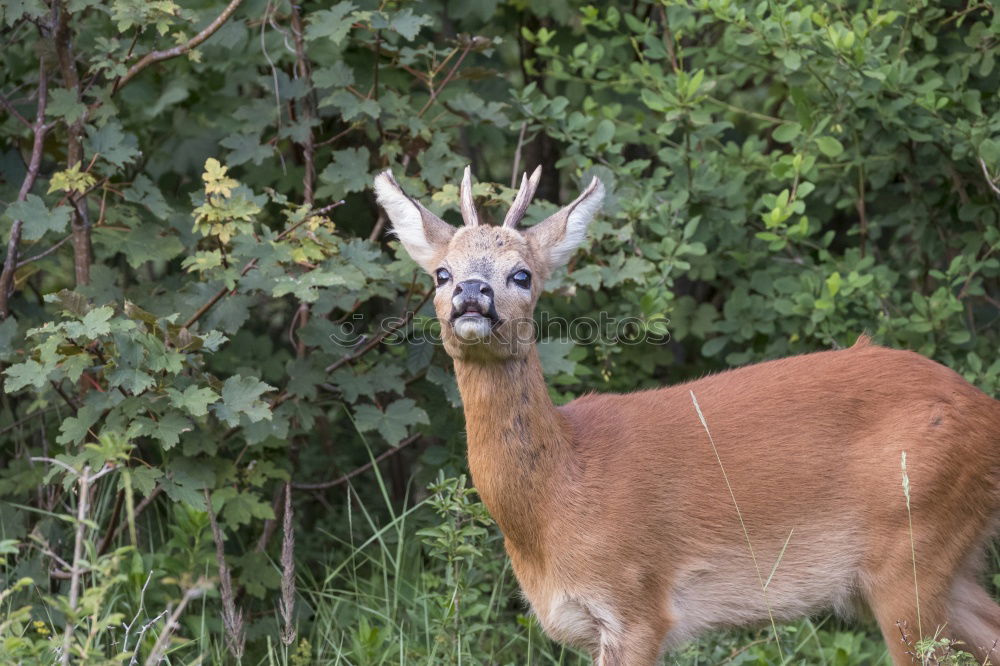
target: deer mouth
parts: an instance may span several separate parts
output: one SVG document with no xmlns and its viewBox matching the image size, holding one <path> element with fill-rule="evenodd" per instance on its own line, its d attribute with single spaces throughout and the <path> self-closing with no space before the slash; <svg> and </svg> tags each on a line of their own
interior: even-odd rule
<svg viewBox="0 0 1000 666">
<path fill-rule="evenodd" d="M 482 318 L 487 319 L 494 325 L 499 322 L 499 318 L 491 304 L 490 309 L 484 309 L 478 302 L 473 301 L 462 304 L 460 308 L 453 308 L 451 319 L 454 322 L 459 319 L 466 318 Z"/>
<path fill-rule="evenodd" d="M 460 338 L 472 340 L 484 338 L 490 335 L 494 328 L 500 323 L 500 319 L 491 302 L 488 308 L 484 308 L 477 301 L 469 301 L 453 309 L 451 319 L 452 326 Z"/>
</svg>

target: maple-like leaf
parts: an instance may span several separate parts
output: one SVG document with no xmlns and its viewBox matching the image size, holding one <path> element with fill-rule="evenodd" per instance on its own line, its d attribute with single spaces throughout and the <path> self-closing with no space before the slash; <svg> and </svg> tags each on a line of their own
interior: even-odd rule
<svg viewBox="0 0 1000 666">
<path fill-rule="evenodd" d="M 54 173 L 51 178 L 47 192 L 50 193 L 59 190 L 69 193 L 73 192 L 82 193 L 86 192 L 97 181 L 92 175 L 85 171 L 81 171 L 81 162 L 78 162 L 65 170 Z"/>
<path fill-rule="evenodd" d="M 227 175 L 228 167 L 222 165 L 219 161 L 214 158 L 208 158 L 205 163 L 205 171 L 202 176 L 205 186 L 206 193 L 210 195 L 217 194 L 228 198 L 232 193 L 232 189 L 239 185 L 238 181 L 232 178 Z"/>
</svg>

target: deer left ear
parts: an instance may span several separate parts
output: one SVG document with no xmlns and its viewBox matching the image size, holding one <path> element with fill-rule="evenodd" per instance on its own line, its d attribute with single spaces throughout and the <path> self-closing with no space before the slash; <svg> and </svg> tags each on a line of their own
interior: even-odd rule
<svg viewBox="0 0 1000 666">
<path fill-rule="evenodd" d="M 585 239 L 587 227 L 600 209 L 605 191 L 602 182 L 594 177 L 587 188 L 572 202 L 551 216 L 524 231 L 526 236 L 543 254 L 547 258 L 549 272 L 566 263 L 574 252 Z"/>
<path fill-rule="evenodd" d="M 400 240 L 408 253 L 414 261 L 431 274 L 438 268 L 437 261 L 446 249 L 456 229 L 432 213 L 405 193 L 395 180 L 389 169 L 375 177 L 374 187 L 378 203 L 382 205 L 391 222 L 393 232 Z"/>
</svg>

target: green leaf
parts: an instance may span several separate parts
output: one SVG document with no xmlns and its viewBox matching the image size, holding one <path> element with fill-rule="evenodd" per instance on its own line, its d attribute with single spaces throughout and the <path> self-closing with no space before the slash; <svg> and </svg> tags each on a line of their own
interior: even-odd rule
<svg viewBox="0 0 1000 666">
<path fill-rule="evenodd" d="M 316 196 L 321 198 L 331 196 L 341 198 L 347 193 L 365 191 L 369 186 L 369 164 L 370 154 L 367 148 L 361 147 L 336 151 L 332 153 L 333 161 L 319 174 L 319 180 L 322 184 L 317 191 Z"/>
<path fill-rule="evenodd" d="M 57 439 L 57 443 L 65 445 L 78 443 L 88 437 L 90 428 L 99 420 L 103 411 L 103 405 L 96 404 L 88 400 L 77 412 L 75 416 L 71 416 L 64 419 L 60 427 L 60 435 Z"/>
<path fill-rule="evenodd" d="M 705 342 L 702 347 L 702 354 L 707 357 L 711 357 L 717 355 L 725 346 L 729 339 L 724 336 L 720 336 L 718 337 L 712 338 Z"/>
<path fill-rule="evenodd" d="M 0 323 L 0 360 L 8 360 L 14 352 L 13 342 L 16 337 L 18 332 L 17 319 L 13 316 L 9 316 Z"/>
<path fill-rule="evenodd" d="M 139 204 L 147 208 L 156 218 L 165 219 L 171 216 L 173 212 L 156 185 L 145 174 L 138 174 L 129 188 L 123 191 L 125 200 Z"/>
<path fill-rule="evenodd" d="M 801 126 L 797 123 L 784 123 L 776 128 L 772 135 L 775 141 L 785 143 L 789 143 L 797 137 L 801 131 Z"/>
<path fill-rule="evenodd" d="M 17 21 L 26 16 L 30 19 L 35 19 L 44 16 L 48 11 L 41 0 L 4 0 L 0 5 L 4 21 L 8 27 L 12 27 Z"/>
<path fill-rule="evenodd" d="M 405 389 L 405 383 L 402 377 L 403 368 L 398 365 L 384 362 L 375 365 L 361 372 L 356 372 L 349 368 L 341 368 L 335 371 L 330 377 L 330 381 L 339 388 L 347 401 L 353 403 L 361 396 L 374 397 L 376 393 L 391 392 L 402 394 Z"/>
<path fill-rule="evenodd" d="M 35 241 L 41 238 L 48 232 L 64 232 L 69 222 L 71 209 L 63 204 L 50 211 L 39 196 L 32 194 L 28 194 L 24 201 L 15 202 L 6 208 L 5 215 L 13 220 L 18 219 L 23 220 L 22 239 L 29 241 Z"/>
<path fill-rule="evenodd" d="M 413 40 L 417 35 L 421 27 L 431 25 L 433 21 L 432 17 L 428 15 L 415 15 L 412 9 L 408 7 L 396 13 L 392 17 L 389 22 L 389 27 L 400 34 L 403 38 L 409 41 Z"/>
<path fill-rule="evenodd" d="M 217 512 L 221 509 L 221 516 L 228 525 L 235 527 L 251 523 L 255 519 L 271 519 L 275 517 L 271 505 L 267 502 L 261 500 L 259 496 L 251 492 L 240 491 L 234 488 L 228 487 L 215 491 L 212 495 L 212 502 Z"/>
<path fill-rule="evenodd" d="M 840 273 L 835 271 L 826 279 L 826 285 L 831 298 L 835 297 L 839 291 L 841 286 L 842 280 Z"/>
<path fill-rule="evenodd" d="M 413 400 L 408 398 L 402 398 L 389 405 L 384 412 L 371 405 L 360 405 L 355 408 L 355 422 L 360 432 L 375 430 L 389 443 L 395 445 L 407 436 L 409 427 L 419 423 L 424 424 L 430 424 L 425 411 L 417 406 Z"/>
<path fill-rule="evenodd" d="M 577 363 L 567 357 L 575 346 L 574 341 L 553 339 L 539 342 L 537 348 L 543 371 L 547 376 L 570 375 L 575 375 Z"/>
<path fill-rule="evenodd" d="M 339 88 L 351 85 L 355 82 L 354 72 L 348 64 L 343 61 L 337 61 L 329 66 L 318 69 L 313 72 L 313 81 L 316 86 L 323 87 L 334 87 Z"/>
<path fill-rule="evenodd" d="M 164 414 L 156 421 L 146 417 L 139 417 L 133 422 L 139 424 L 139 430 L 137 434 L 154 437 L 160 440 L 163 450 L 168 450 L 174 447 L 179 441 L 181 434 L 192 429 L 190 421 L 180 412 L 171 410 Z"/>
<path fill-rule="evenodd" d="M 5 372 L 6 378 L 4 386 L 5 392 L 10 393 L 17 391 L 29 385 L 39 389 L 45 386 L 52 368 L 44 366 L 31 358 L 24 362 L 10 366 Z"/>
<path fill-rule="evenodd" d="M 125 134 L 118 120 L 112 118 L 100 128 L 88 127 L 87 132 L 88 139 L 85 143 L 88 154 L 99 154 L 105 161 L 116 166 L 121 167 L 139 156 L 136 137 L 131 134 Z"/>
<path fill-rule="evenodd" d="M 244 377 L 240 375 L 235 375 L 226 379 L 221 392 L 222 402 L 214 405 L 213 410 L 218 417 L 232 427 L 238 426 L 240 419 L 240 415 L 246 415 L 251 422 L 255 422 L 272 417 L 269 405 L 260 398 L 262 394 L 276 389 L 254 377 Z"/>
<path fill-rule="evenodd" d="M 348 15 L 357 8 L 353 2 L 343 1 L 328 9 L 311 12 L 305 34 L 306 40 L 328 39 L 336 45 L 340 44 L 350 31 L 353 21 Z"/>
<path fill-rule="evenodd" d="M 277 568 L 267 554 L 259 551 L 252 550 L 235 560 L 240 580 L 245 586 L 247 593 L 259 599 L 265 598 L 270 590 L 276 590 L 281 585 L 281 576 Z"/>
<path fill-rule="evenodd" d="M 362 114 L 366 115 L 373 119 L 378 118 L 380 113 L 380 104 L 373 99 L 359 98 L 345 89 L 339 89 L 319 102 L 319 109 L 332 105 L 340 111 L 343 120 L 347 122 Z"/>
<path fill-rule="evenodd" d="M 73 124 L 83 116 L 86 111 L 86 105 L 78 100 L 75 92 L 71 90 L 63 88 L 58 88 L 49 91 L 49 99 L 46 108 L 46 115 L 52 117 L 61 118 L 68 124 Z"/>
<path fill-rule="evenodd" d="M 124 253 L 128 264 L 133 268 L 139 268 L 148 261 L 168 261 L 181 254 L 185 248 L 179 237 L 169 228 L 155 222 L 147 222 L 136 225 L 131 231 L 109 230 L 100 230 L 102 242 Z"/>
<path fill-rule="evenodd" d="M 318 385 L 328 380 L 327 374 L 322 367 L 307 359 L 291 359 L 286 366 L 286 373 L 288 377 L 287 390 L 290 394 L 309 400 L 316 398 Z"/>
<path fill-rule="evenodd" d="M 257 166 L 271 157 L 274 151 L 270 145 L 261 145 L 259 135 L 253 134 L 233 133 L 220 142 L 222 146 L 231 149 L 226 158 L 227 165 L 234 166 L 251 161 Z"/>
<path fill-rule="evenodd" d="M 66 322 L 65 327 L 66 334 L 71 338 L 87 338 L 92 340 L 111 333 L 111 327 L 110 319 L 114 314 L 114 309 L 109 306 L 102 306 L 91 310 L 84 315 L 80 322 Z"/>
<path fill-rule="evenodd" d="M 592 138 L 592 144 L 599 146 L 606 144 L 612 140 L 615 134 L 615 126 L 613 121 L 605 118 L 600 121 L 594 131 Z"/>
<path fill-rule="evenodd" d="M 142 496 L 147 497 L 152 493 L 158 480 L 163 477 L 164 473 L 161 469 L 154 467 L 135 467 L 130 470 L 133 486 Z"/>
<path fill-rule="evenodd" d="M 986 163 L 995 167 L 1000 166 L 1000 140 L 989 138 L 982 141 L 979 146 L 979 154 Z"/>
<path fill-rule="evenodd" d="M 827 136 L 822 136 L 815 139 L 817 145 L 821 152 L 828 157 L 834 158 L 840 155 L 844 149 L 840 141 L 835 138 Z"/>
<path fill-rule="evenodd" d="M 168 463 L 166 469 L 166 475 L 161 484 L 168 497 L 173 501 L 187 504 L 196 509 L 202 510 L 206 509 L 203 490 L 215 485 L 215 471 L 210 467 L 205 465 L 205 461 L 189 458 L 177 458 Z"/>
<path fill-rule="evenodd" d="M 186 411 L 193 416 L 198 417 L 205 416 L 208 412 L 208 406 L 218 401 L 221 397 L 211 388 L 193 385 L 185 388 L 182 392 L 170 387 L 166 391 L 173 406 Z"/>
</svg>

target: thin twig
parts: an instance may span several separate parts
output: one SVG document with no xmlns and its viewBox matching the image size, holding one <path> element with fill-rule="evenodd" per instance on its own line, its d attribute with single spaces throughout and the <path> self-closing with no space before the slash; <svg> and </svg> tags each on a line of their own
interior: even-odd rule
<svg viewBox="0 0 1000 666">
<path fill-rule="evenodd" d="M 37 254 L 17 262 L 17 268 L 20 268 L 31 263 L 39 260 L 53 253 L 66 243 L 68 241 L 72 239 L 73 235 L 69 234 L 49 248 Z"/>
<path fill-rule="evenodd" d="M 398 331 L 409 324 L 416 312 L 420 310 L 428 301 L 434 292 L 429 290 L 419 304 L 414 308 L 407 311 L 402 319 L 395 325 L 385 329 L 359 350 L 354 353 L 342 357 L 333 363 L 326 367 L 325 372 L 330 373 L 346 364 L 351 363 L 370 351 L 377 346 L 389 335 Z"/>
<path fill-rule="evenodd" d="M 991 175 L 984 159 L 979 157 L 979 162 L 988 185 L 993 192 L 998 196 L 1000 196 L 1000 189 Z"/>
<path fill-rule="evenodd" d="M 184 328 L 189 328 L 208 312 L 212 307 L 233 290 L 223 287 L 195 312 L 183 325 Z M 282 232 L 275 238 L 275 242 L 279 242 L 285 237 L 306 222 L 312 216 L 306 215 L 301 221 L 290 227 Z M 344 204 L 345 200 L 340 200 L 321 209 L 317 210 L 314 214 L 322 214 Z M 246 264 L 240 273 L 240 277 L 244 277 L 248 272 L 257 266 L 257 261 L 256 257 Z"/>
<path fill-rule="evenodd" d="M 299 120 L 306 124 L 307 128 L 305 137 L 302 143 L 302 153 L 305 170 L 303 185 L 304 190 L 303 197 L 305 203 L 311 206 L 314 200 L 314 190 L 315 172 L 314 159 L 315 141 L 311 122 L 314 114 L 313 86 L 311 76 L 309 61 L 306 55 L 303 36 L 303 26 L 298 3 L 294 1 L 291 4 L 291 25 L 296 57 L 296 77 L 305 82 L 308 92 L 301 100 L 302 111 Z"/>
<path fill-rule="evenodd" d="M 44 59 L 40 57 L 39 72 L 38 99 L 34 131 L 34 139 L 28 169 L 18 194 L 17 201 L 24 201 L 34 185 L 39 173 L 45 138 L 48 127 L 44 121 L 48 97 L 48 82 Z M 14 220 L 8 241 L 7 253 L 0 276 L 0 319 L 5 319 L 9 313 L 8 301 L 12 290 L 14 274 L 17 267 L 19 245 L 23 226 L 23 220 Z"/>
<path fill-rule="evenodd" d="M 195 585 L 185 590 L 181 600 L 171 614 L 145 662 L 145 666 L 155 666 L 161 662 L 164 657 L 168 641 L 176 629 L 180 626 L 178 622 L 179 618 L 190 601 L 202 595 L 208 584 L 203 580 L 199 580 Z"/>
<path fill-rule="evenodd" d="M 519 136 L 514 155 L 512 172 L 511 177 L 511 183 L 510 187 L 513 188 L 517 186 L 517 178 L 520 167 L 521 155 L 527 128 L 527 121 L 523 121 L 520 129 Z"/>
<path fill-rule="evenodd" d="M 147 54 L 131 67 L 116 83 L 112 89 L 111 94 L 115 93 L 123 87 L 142 71 L 152 64 L 183 55 L 195 48 L 212 36 L 231 16 L 243 1 L 241 0 L 231 0 L 224 10 L 206 27 L 185 43 L 169 49 L 154 51 Z"/>
<path fill-rule="evenodd" d="M 79 483 L 79 493 L 72 565 L 71 571 L 71 579 L 68 600 L 70 614 L 66 619 L 66 626 L 64 631 L 61 663 L 67 666 L 70 662 L 70 651 L 75 619 L 71 616 L 76 610 L 79 599 L 80 575 L 82 573 L 81 562 L 83 555 L 83 543 L 86 526 L 85 520 L 87 515 L 89 492 L 91 478 L 89 474 L 90 466 L 84 466 L 82 473 L 78 475 Z M 77 474 L 71 467 L 53 459 L 48 460 L 68 468 L 75 474 Z"/>
<path fill-rule="evenodd" d="M 368 238 L 368 242 L 376 242 L 379 238 L 386 223 L 387 219 L 384 211 L 380 209 L 376 222 L 371 231 Z"/>
<path fill-rule="evenodd" d="M 386 451 L 367 463 L 335 479 L 329 481 L 316 483 L 292 483 L 291 485 L 294 489 L 301 490 L 322 490 L 331 488 L 342 484 L 372 468 L 377 464 L 399 452 L 420 438 L 420 433 L 409 436 L 398 445 Z"/>
<path fill-rule="evenodd" d="M 37 417 L 59 408 L 57 404 L 49 407 L 33 412 L 9 425 L 1 429 L 0 430 L 0 436 L 10 431 Z"/>
<path fill-rule="evenodd" d="M 147 579 L 141 589 L 138 608 L 131 622 L 126 625 L 123 621 L 121 626 L 125 629 L 125 634 L 122 645 L 123 649 L 127 651 L 129 635 L 133 627 L 138 620 L 140 615 L 144 609 L 144 599 L 147 588 L 152 578 L 153 570 L 148 571 Z M 142 636 L 146 627 L 144 626 L 137 639 L 136 648 L 129 662 L 130 666 L 136 666 L 139 652 L 138 646 L 141 642 Z"/>
<path fill-rule="evenodd" d="M 454 76 L 464 60 L 474 45 L 474 41 L 470 40 L 463 50 L 461 55 L 451 69 L 439 87 L 431 90 L 430 96 L 425 104 L 417 114 L 418 118 L 423 116 L 437 98 L 441 91 L 447 86 Z"/>
<path fill-rule="evenodd" d="M 10 114 L 29 129 L 34 129 L 34 125 L 30 122 L 21 114 L 17 110 L 8 99 L 4 95 L 0 94 L 0 105 L 7 109 Z"/>
</svg>

